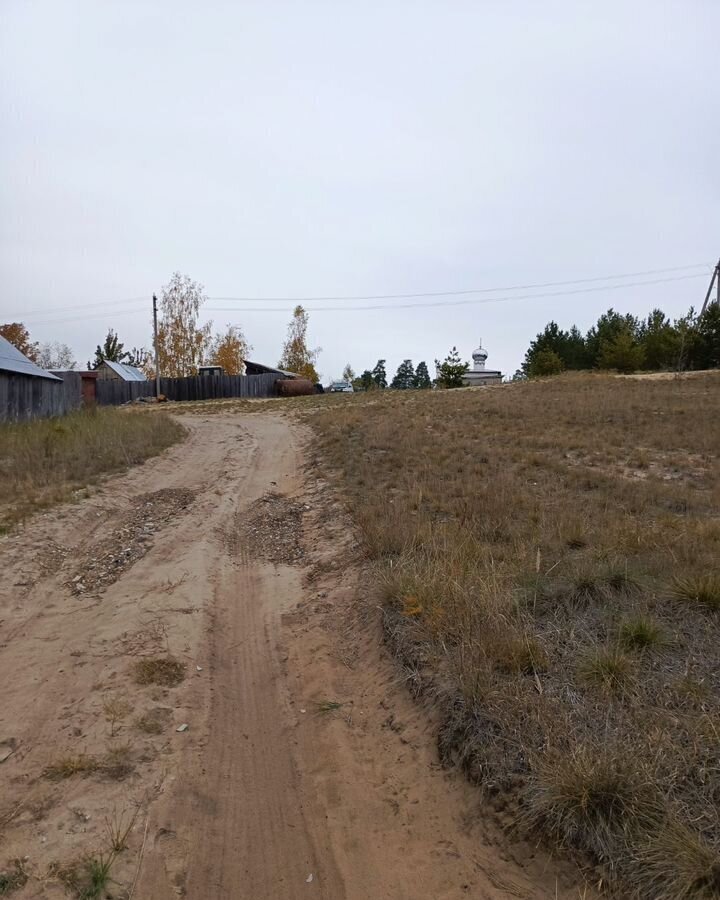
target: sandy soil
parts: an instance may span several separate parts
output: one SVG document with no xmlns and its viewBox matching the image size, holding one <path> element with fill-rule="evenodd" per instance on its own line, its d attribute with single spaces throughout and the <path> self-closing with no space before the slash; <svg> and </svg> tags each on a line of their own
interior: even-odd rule
<svg viewBox="0 0 720 900">
<path fill-rule="evenodd" d="M 184 896 L 196 900 L 290 900 L 313 897 L 329 900 L 579 897 L 576 873 L 525 844 L 510 845 L 484 817 L 479 792 L 438 766 L 430 712 L 415 706 L 380 643 L 376 614 L 359 600 L 357 548 L 341 507 L 318 473 L 305 474 L 302 429 L 279 415 L 184 415 L 189 438 L 160 457 L 106 483 L 89 498 L 36 517 L 0 543 L 0 870 L 28 875 L 12 898 L 71 897 L 89 857 L 109 852 L 109 827 L 134 820 L 125 848 L 113 861 L 108 896 L 153 900 Z M 169 657 L 182 662 L 185 679 L 175 686 L 137 683 L 137 664 Z M 79 755 L 86 770 L 62 777 Z"/>
</svg>

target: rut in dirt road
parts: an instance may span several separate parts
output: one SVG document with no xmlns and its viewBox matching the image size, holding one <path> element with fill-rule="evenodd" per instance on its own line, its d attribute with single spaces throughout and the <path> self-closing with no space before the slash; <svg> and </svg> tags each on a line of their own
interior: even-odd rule
<svg viewBox="0 0 720 900">
<path fill-rule="evenodd" d="M 178 890 L 190 897 L 258 897 L 293 898 L 314 881 L 316 897 L 343 897 L 342 885 L 330 865 L 320 863 L 315 842 L 321 839 L 303 813 L 305 804 L 293 757 L 294 719 L 283 684 L 278 647 L 282 612 L 296 604 L 301 592 L 299 572 L 285 565 L 274 567 L 262 562 L 262 556 L 278 559 L 299 559 L 300 504 L 286 496 L 298 490 L 297 455 L 292 433 L 282 421 L 263 419 L 264 429 L 254 447 L 252 462 L 222 491 L 214 551 L 207 661 L 212 675 L 208 737 L 202 752 L 188 757 L 181 779 L 158 804 L 153 817 L 158 826 L 146 853 L 137 895 L 158 898 L 176 896 Z M 267 506 L 270 528 L 258 528 L 257 507 Z M 240 498 L 237 506 L 224 504 L 224 500 Z M 279 482 L 286 493 L 282 496 L 273 490 Z"/>
</svg>

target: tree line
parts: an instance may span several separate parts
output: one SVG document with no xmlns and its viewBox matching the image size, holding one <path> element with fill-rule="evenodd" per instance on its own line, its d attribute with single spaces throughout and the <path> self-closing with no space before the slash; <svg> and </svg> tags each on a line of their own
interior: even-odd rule
<svg viewBox="0 0 720 900">
<path fill-rule="evenodd" d="M 720 366 L 720 303 L 711 303 L 701 317 L 692 307 L 686 315 L 672 321 L 657 307 L 644 319 L 610 309 L 584 334 L 574 325 L 566 332 L 553 321 L 531 342 L 516 378 L 552 375 L 567 370 L 607 369 L 627 373 L 637 371 L 672 371 L 709 369 Z"/>
<path fill-rule="evenodd" d="M 400 363 L 392 380 L 388 384 L 388 378 L 385 359 L 379 359 L 373 369 L 365 369 L 357 378 L 350 364 L 346 364 L 343 374 L 343 381 L 351 383 L 356 391 L 366 391 L 390 389 L 399 390 L 441 388 L 453 388 L 462 386 L 464 376 L 469 367 L 468 363 L 462 361 L 456 347 L 454 346 L 444 361 L 435 360 L 437 377 L 433 380 L 430 376 L 426 361 L 420 361 L 415 368 L 411 359 L 405 359 Z"/>
<path fill-rule="evenodd" d="M 158 301 L 157 355 L 160 372 L 165 377 L 182 377 L 196 374 L 201 365 L 220 365 L 227 375 L 243 374 L 246 361 L 252 348 L 238 324 L 228 324 L 224 330 L 213 333 L 213 322 L 200 323 L 201 310 L 207 298 L 203 286 L 184 275 L 176 272 L 162 289 Z M 78 368 L 71 347 L 58 342 L 40 343 L 33 341 L 25 325 L 19 322 L 0 324 L 0 334 L 43 369 L 65 370 Z M 316 382 L 319 378 L 315 366 L 321 348 L 310 349 L 307 340 L 308 315 L 301 305 L 294 309 L 278 366 Z M 145 347 L 127 349 L 114 329 L 110 328 L 101 344 L 97 344 L 93 360 L 87 360 L 87 370 L 97 369 L 104 361 L 124 363 L 140 368 L 149 379 L 155 376 L 155 353 Z"/>
</svg>

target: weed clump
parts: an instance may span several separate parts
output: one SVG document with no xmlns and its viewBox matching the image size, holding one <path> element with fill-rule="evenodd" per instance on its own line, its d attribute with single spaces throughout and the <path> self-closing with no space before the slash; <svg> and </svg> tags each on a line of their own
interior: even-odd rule
<svg viewBox="0 0 720 900">
<path fill-rule="evenodd" d="M 86 776 L 97 771 L 99 767 L 99 763 L 96 758 L 85 754 L 78 754 L 76 755 L 70 755 L 59 759 L 44 770 L 44 775 L 51 780 L 57 781 L 69 778 L 77 774 Z"/>
<path fill-rule="evenodd" d="M 119 813 L 114 809 L 112 817 L 106 817 L 105 822 L 106 831 L 108 836 L 110 845 L 113 852 L 120 853 L 126 849 L 129 836 L 136 822 L 141 807 L 136 806 L 135 810 L 129 814 L 127 821 L 125 811 Z"/>
<path fill-rule="evenodd" d="M 136 663 L 134 674 L 136 682 L 141 685 L 154 684 L 169 687 L 178 686 L 185 678 L 185 666 L 170 656 L 141 659 Z"/>
<path fill-rule="evenodd" d="M 526 635 L 515 635 L 509 634 L 492 645 L 490 650 L 495 666 L 499 671 L 509 674 L 531 675 L 546 671 L 549 665 L 549 658 L 545 649 L 536 638 Z"/>
<path fill-rule="evenodd" d="M 678 578 L 673 581 L 671 588 L 671 596 L 676 600 L 688 603 L 693 603 L 707 608 L 712 611 L 720 611 L 720 575 L 712 573 L 708 574 Z"/>
<path fill-rule="evenodd" d="M 51 873 L 69 890 L 73 892 L 77 900 L 102 900 L 106 895 L 111 880 L 110 873 L 117 855 L 113 850 L 92 856 L 88 855 L 78 861 L 62 865 L 57 864 L 51 867 Z"/>
<path fill-rule="evenodd" d="M 632 659 L 620 649 L 601 646 L 588 651 L 579 666 L 579 673 L 582 679 L 589 684 L 595 685 L 606 689 L 612 693 L 622 693 L 628 688 L 633 672 Z"/>
<path fill-rule="evenodd" d="M 716 900 L 720 895 L 720 854 L 687 827 L 675 821 L 665 821 L 660 824 L 639 847 L 628 867 L 627 882 L 635 885 L 638 895 L 656 900 Z"/>
<path fill-rule="evenodd" d="M 15 859 L 2 871 L 0 871 L 0 896 L 6 896 L 23 887 L 28 882 L 28 875 L 24 868 L 22 860 Z"/>
<path fill-rule="evenodd" d="M 131 710 L 130 704 L 120 698 L 114 697 L 103 702 L 103 711 L 106 719 L 110 726 L 110 737 L 114 736 L 118 725 L 129 713 Z"/>
<path fill-rule="evenodd" d="M 627 650 L 641 650 L 660 646 L 665 643 L 664 631 L 651 619 L 646 617 L 637 617 L 626 621 L 621 624 L 619 631 L 620 642 Z"/>
<path fill-rule="evenodd" d="M 132 752 L 130 744 L 128 743 L 111 747 L 107 752 L 100 767 L 103 773 L 108 777 L 114 780 L 122 780 L 133 772 L 135 767 L 132 761 Z"/>
<path fill-rule="evenodd" d="M 161 734 L 163 732 L 164 728 L 162 720 L 158 716 L 151 713 L 146 713 L 135 721 L 136 728 L 148 734 L 157 735 Z"/>
<path fill-rule="evenodd" d="M 611 862 L 624 854 L 629 832 L 657 818 L 657 805 L 646 777 L 628 762 L 626 754 L 620 752 L 616 754 L 600 748 L 580 747 L 568 757 L 559 757 L 540 765 L 528 798 L 527 819 L 532 828 L 541 827 L 562 846 L 588 851 L 600 862 Z"/>
</svg>

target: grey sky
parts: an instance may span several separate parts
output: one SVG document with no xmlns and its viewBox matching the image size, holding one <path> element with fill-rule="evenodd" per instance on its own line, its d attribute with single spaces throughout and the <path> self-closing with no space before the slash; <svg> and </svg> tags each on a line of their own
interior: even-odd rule
<svg viewBox="0 0 720 900">
<path fill-rule="evenodd" d="M 261 2 L 4 0 L 0 6 L 0 73 L 2 78 L 0 320 L 23 318 L 35 339 L 67 341 L 83 364 L 111 325 L 128 345 L 149 344 L 150 297 L 177 269 L 203 283 L 209 296 L 328 296 L 455 290 L 565 280 L 715 261 L 720 252 L 720 77 L 717 72 L 720 5 L 716 0 L 584 2 L 418 0 L 374 2 Z M 318 366 L 325 379 L 338 375 L 347 360 L 359 371 L 385 356 L 392 371 L 403 357 L 433 361 L 456 343 L 466 359 L 481 336 L 490 353 L 488 366 L 514 372 L 529 341 L 550 318 L 586 327 L 609 306 L 644 314 L 657 304 L 673 316 L 702 301 L 710 270 L 667 273 L 702 277 L 622 290 L 441 308 L 310 313 L 310 340 L 324 348 Z M 207 312 L 217 325 L 241 323 L 260 361 L 277 362 L 292 304 L 266 304 L 279 312 L 243 312 L 244 304 L 213 300 L 207 305 L 238 310 Z M 102 302 L 108 305 L 70 313 L 65 307 Z"/>
</svg>

